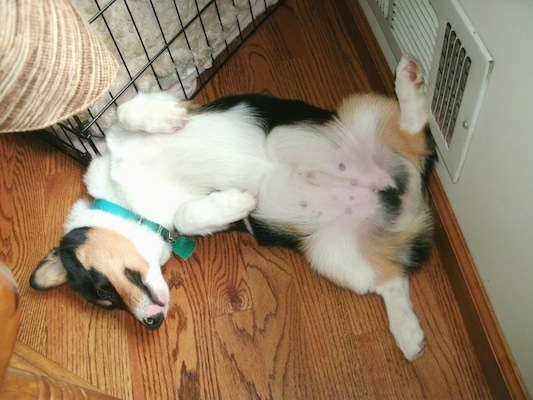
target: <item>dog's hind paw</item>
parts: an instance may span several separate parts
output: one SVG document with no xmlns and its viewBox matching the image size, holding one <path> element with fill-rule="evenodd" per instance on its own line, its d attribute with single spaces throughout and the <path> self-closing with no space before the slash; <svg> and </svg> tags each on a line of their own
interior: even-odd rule
<svg viewBox="0 0 533 400">
<path fill-rule="evenodd" d="M 396 71 L 395 88 L 400 107 L 401 117 L 400 121 L 401 129 L 409 133 L 417 133 L 422 130 L 427 122 L 427 115 L 425 97 L 425 90 L 423 68 L 416 59 L 409 55 L 403 55 L 398 64 Z"/>
<path fill-rule="evenodd" d="M 189 120 L 187 116 L 187 108 L 182 107 L 180 103 L 169 103 L 165 104 L 161 104 L 162 108 L 158 110 L 159 120 L 153 122 L 152 126 L 150 126 L 151 132 L 158 133 L 173 133 L 177 131 L 183 127 Z"/>
<path fill-rule="evenodd" d="M 117 112 L 117 120 L 122 127 L 131 132 L 142 131 L 149 133 L 174 133 L 183 127 L 188 121 L 188 110 L 190 106 L 188 102 L 182 103 L 172 96 L 165 93 L 139 93 L 135 98 L 119 106 Z"/>
<path fill-rule="evenodd" d="M 398 276 L 381 285 L 376 287 L 376 292 L 382 296 L 384 300 L 389 322 L 389 328 L 393 336 L 398 347 L 402 352 L 408 361 L 414 361 L 422 355 L 426 344 L 424 331 L 422 329 L 418 318 L 414 312 L 412 304 L 409 295 L 409 282 L 407 277 L 403 276 Z"/>
<path fill-rule="evenodd" d="M 404 321 L 393 333 L 397 344 L 407 360 L 412 362 L 422 356 L 426 345 L 426 342 L 424 332 L 421 328 L 418 319 L 414 319 L 409 321 Z"/>
<path fill-rule="evenodd" d="M 413 57 L 409 55 L 403 55 L 398 64 L 396 71 L 396 90 L 398 97 L 414 96 L 419 95 L 424 82 L 423 70 L 419 62 Z"/>
</svg>

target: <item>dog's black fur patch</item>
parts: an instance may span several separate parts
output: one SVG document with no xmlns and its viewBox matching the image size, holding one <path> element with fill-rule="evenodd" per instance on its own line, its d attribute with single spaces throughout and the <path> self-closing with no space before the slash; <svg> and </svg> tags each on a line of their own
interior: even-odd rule
<svg viewBox="0 0 533 400">
<path fill-rule="evenodd" d="M 385 222 L 392 224 L 396 219 L 400 215 L 401 211 L 402 202 L 400 197 L 402 193 L 399 189 L 395 187 L 390 186 L 385 189 L 380 190 L 378 193 L 379 197 L 379 201 Z"/>
<path fill-rule="evenodd" d="M 154 303 L 158 305 L 163 306 L 157 299 L 154 295 L 147 287 L 143 282 L 142 279 L 141 274 L 137 271 L 135 271 L 129 268 L 125 268 L 125 275 L 129 281 L 139 288 L 149 296 Z"/>
<path fill-rule="evenodd" d="M 438 160 L 438 155 L 436 150 L 436 146 L 431 133 L 429 126 L 426 126 L 425 132 L 427 147 L 431 153 L 425 158 L 425 162 L 422 171 L 421 175 L 422 179 L 422 185 L 421 189 L 423 194 L 427 194 L 429 184 L 429 180 L 431 172 L 435 164 Z"/>
<path fill-rule="evenodd" d="M 430 256 L 433 243 L 433 230 L 430 227 L 411 240 L 408 246 L 407 258 L 404 262 L 407 273 L 413 273 L 419 270 L 428 260 Z"/>
<path fill-rule="evenodd" d="M 264 224 L 250 216 L 248 219 L 253 229 L 253 233 L 258 243 L 263 246 L 279 246 L 286 247 L 291 249 L 298 250 L 301 239 L 301 237 L 284 232 L 277 227 L 274 229 Z"/>
<path fill-rule="evenodd" d="M 260 119 L 262 128 L 268 133 L 276 126 L 287 125 L 291 125 L 299 123 L 322 124 L 331 120 L 336 116 L 335 112 L 322 109 L 299 100 L 286 99 L 282 99 L 263 94 L 241 94 L 220 98 L 206 105 L 202 106 L 193 112 L 209 112 L 226 111 L 238 105 L 244 104 L 254 111 L 252 112 Z"/>
<path fill-rule="evenodd" d="M 395 166 L 392 172 L 392 178 L 399 194 L 401 195 L 405 194 L 407 190 L 407 186 L 409 182 L 409 175 L 407 169 L 404 164 L 400 163 Z"/>
</svg>

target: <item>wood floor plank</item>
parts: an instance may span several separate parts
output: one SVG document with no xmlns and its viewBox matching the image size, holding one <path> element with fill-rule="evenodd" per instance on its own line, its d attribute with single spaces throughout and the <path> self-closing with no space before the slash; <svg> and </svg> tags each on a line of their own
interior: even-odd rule
<svg viewBox="0 0 533 400">
<path fill-rule="evenodd" d="M 123 311 L 106 311 L 91 305 L 67 287 L 41 293 L 30 288 L 27 280 L 34 266 L 60 238 L 63 221 L 71 205 L 84 191 L 80 178 L 84 168 L 30 135 L 0 135 L 0 258 L 12 268 L 21 288 L 22 318 L 19 340 L 100 389 L 121 399 L 397 399 L 490 399 L 488 387 L 466 331 L 452 289 L 435 249 L 428 266 L 412 278 L 411 295 L 429 342 L 424 356 L 412 364 L 405 361 L 389 332 L 383 304 L 379 296 L 360 296 L 331 284 L 311 271 L 300 254 L 284 249 L 259 247 L 251 235 L 231 231 L 198 240 L 198 248 L 189 260 L 172 259 L 162 272 L 169 284 L 172 299 L 167 320 L 159 330 L 149 331 Z M 286 0 L 195 98 L 200 103 L 228 94 L 254 91 L 301 99 L 332 109 L 348 93 L 373 90 L 391 94 L 392 78 L 372 41 L 362 16 L 352 2 L 328 0 Z"/>
</svg>

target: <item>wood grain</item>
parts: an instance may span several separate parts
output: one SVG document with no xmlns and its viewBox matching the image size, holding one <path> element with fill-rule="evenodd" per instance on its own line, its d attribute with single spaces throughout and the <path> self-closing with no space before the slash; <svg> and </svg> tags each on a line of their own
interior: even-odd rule
<svg viewBox="0 0 533 400">
<path fill-rule="evenodd" d="M 312 272 L 299 254 L 284 249 L 259 247 L 252 236 L 232 231 L 200 239 L 198 249 L 188 261 L 171 260 L 163 271 L 170 286 L 172 302 L 167 321 L 156 331 L 148 331 L 123 311 L 106 311 L 91 305 L 67 287 L 41 293 L 30 288 L 27 280 L 35 264 L 60 239 L 62 223 L 71 204 L 84 190 L 79 180 L 84 169 L 56 150 L 45 146 L 33 133 L 0 136 L 0 258 L 11 267 L 20 285 L 23 313 L 18 340 L 105 392 L 121 399 L 392 399 L 488 399 L 492 397 L 486 379 L 463 322 L 456 299 L 436 249 L 426 267 L 412 279 L 411 289 L 414 306 L 427 335 L 428 346 L 424 357 L 411 364 L 405 361 L 389 333 L 383 304 L 379 296 L 359 296 L 335 286 Z M 311 0 L 304 1 L 286 0 L 196 97 L 201 103 L 225 94 L 256 91 L 305 100 L 330 109 L 350 92 L 374 90 L 390 94 L 393 81 L 381 56 L 368 46 L 369 31 L 355 2 Z"/>
</svg>

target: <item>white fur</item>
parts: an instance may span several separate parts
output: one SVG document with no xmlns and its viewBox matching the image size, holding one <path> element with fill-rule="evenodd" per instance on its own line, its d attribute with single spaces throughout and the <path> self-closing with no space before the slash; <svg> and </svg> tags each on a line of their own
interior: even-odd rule
<svg viewBox="0 0 533 400">
<path fill-rule="evenodd" d="M 228 224 L 247 216 L 257 203 L 255 197 L 265 164 L 263 131 L 251 122 L 248 111 L 244 107 L 235 109 L 223 114 L 197 114 L 176 134 L 161 133 L 131 132 L 118 125 L 114 126 L 107 135 L 108 153 L 103 157 L 108 157 L 110 164 L 109 175 L 116 190 L 133 210 L 147 218 L 158 222 L 170 229 L 175 228 L 182 233 L 206 235 L 226 228 Z M 144 113 L 146 102 L 153 94 L 140 94 L 127 104 L 137 111 L 136 115 L 144 115 L 142 125 L 151 120 L 160 125 L 162 120 L 175 118 L 167 113 L 168 108 L 156 108 L 149 114 Z M 101 177 L 97 176 L 88 182 L 88 186 L 99 186 Z M 176 114 L 182 115 L 178 100 L 168 100 L 175 105 Z M 205 166 L 209 166 L 210 172 L 206 174 Z"/>
</svg>

